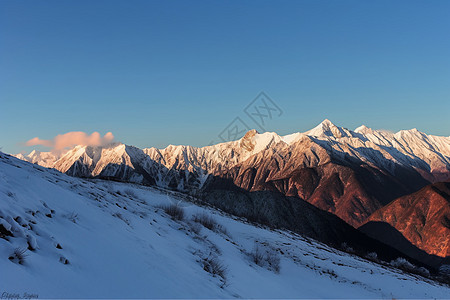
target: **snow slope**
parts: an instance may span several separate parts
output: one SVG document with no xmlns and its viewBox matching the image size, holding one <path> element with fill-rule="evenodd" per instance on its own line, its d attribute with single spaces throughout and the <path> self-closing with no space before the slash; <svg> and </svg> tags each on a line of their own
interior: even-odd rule
<svg viewBox="0 0 450 300">
<path fill-rule="evenodd" d="M 238 297 L 257 298 L 449 298 L 450 288 L 424 278 L 406 274 L 399 270 L 376 264 L 336 250 L 289 232 L 270 230 L 252 225 L 214 210 L 192 204 L 175 194 L 144 186 L 98 180 L 82 180 L 34 165 L 0 153 L 0 222 L 3 236 L 0 240 L 0 292 L 38 294 L 40 298 L 230 298 Z M 256 244 L 280 258 L 279 272 L 255 264 L 249 256 Z M 209 213 L 221 226 L 215 231 L 194 224 L 190 217 L 201 212 Z M 185 210 L 185 220 L 173 220 L 159 206 L 175 202 Z M 224 278 L 205 271 L 210 260 L 221 262 L 226 269 Z M 36 249 L 27 251 L 24 261 L 21 265 L 17 258 L 10 259 L 16 247 Z"/>
</svg>

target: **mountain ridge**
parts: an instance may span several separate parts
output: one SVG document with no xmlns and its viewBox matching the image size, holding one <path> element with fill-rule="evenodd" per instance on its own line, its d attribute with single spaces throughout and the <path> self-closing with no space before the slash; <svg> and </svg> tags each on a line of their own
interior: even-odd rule
<svg viewBox="0 0 450 300">
<path fill-rule="evenodd" d="M 239 140 L 221 143 L 215 145 L 202 147 L 197 147 L 185 145 L 170 145 L 165 148 L 159 149 L 153 147 L 141 149 L 148 152 L 157 151 L 157 152 L 184 151 L 187 149 L 209 149 L 221 147 L 233 146 L 238 143 L 242 144 L 244 139 L 248 139 L 250 134 L 259 147 L 248 152 L 244 159 L 251 155 L 263 150 L 269 143 L 269 141 L 279 142 L 283 142 L 289 145 L 298 140 L 306 136 L 315 137 L 322 141 L 339 140 L 355 147 L 360 146 L 373 147 L 377 149 L 381 146 L 392 146 L 398 151 L 404 154 L 414 161 L 414 156 L 419 157 L 428 162 L 435 162 L 429 167 L 438 170 L 448 167 L 444 171 L 450 170 L 450 137 L 430 135 L 426 135 L 415 128 L 408 130 L 401 130 L 395 133 L 383 130 L 374 130 L 363 125 L 357 128 L 353 131 L 345 128 L 337 126 L 327 119 L 312 129 L 305 132 L 298 132 L 282 136 L 272 132 L 259 133 L 254 129 L 249 131 Z M 17 154 L 15 156 L 21 159 L 47 167 L 52 167 L 51 157 L 54 159 L 53 164 L 67 154 L 59 156 L 50 152 L 41 152 L 34 150 L 29 155 Z M 386 153 L 382 152 L 383 156 L 396 162 L 401 162 L 406 163 L 405 158 L 401 159 L 391 153 Z M 435 153 L 435 157 L 426 159 L 429 154 L 425 150 Z M 102 148 L 108 148 L 112 145 L 122 144 L 116 143 Z M 46 157 L 45 161 L 42 156 Z"/>
<path fill-rule="evenodd" d="M 194 193 L 207 188 L 209 178 L 216 176 L 230 179 L 238 186 L 250 191 L 267 190 L 277 190 L 289 196 L 296 196 L 338 216 L 355 227 L 362 225 L 373 212 L 400 196 L 412 193 L 433 182 L 450 180 L 450 138 L 427 135 L 415 129 L 400 131 L 396 133 L 371 129 L 363 125 L 353 131 L 336 125 L 327 119 L 311 130 L 282 136 L 272 132 L 259 133 L 255 130 L 251 130 L 238 140 L 202 147 L 168 145 L 165 149 L 149 148 L 142 149 L 119 143 L 103 147 L 78 146 L 68 151 L 50 166 L 69 175 L 83 177 L 102 177 L 175 189 L 180 191 Z M 40 164 L 39 158 L 34 154 L 26 157 L 22 156 L 16 157 Z M 48 154 L 39 153 L 45 158 L 42 163 L 49 167 Z"/>
</svg>

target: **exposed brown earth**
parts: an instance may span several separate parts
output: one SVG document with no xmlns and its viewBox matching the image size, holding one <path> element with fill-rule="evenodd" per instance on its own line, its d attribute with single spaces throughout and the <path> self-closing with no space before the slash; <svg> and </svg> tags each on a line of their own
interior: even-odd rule
<svg viewBox="0 0 450 300">
<path fill-rule="evenodd" d="M 401 197 L 375 212 L 369 219 L 369 221 L 388 223 L 397 230 L 409 241 L 414 245 L 430 254 L 442 257 L 450 257 L 450 182 L 441 182 L 439 183 L 431 184 L 412 194 Z"/>
</svg>

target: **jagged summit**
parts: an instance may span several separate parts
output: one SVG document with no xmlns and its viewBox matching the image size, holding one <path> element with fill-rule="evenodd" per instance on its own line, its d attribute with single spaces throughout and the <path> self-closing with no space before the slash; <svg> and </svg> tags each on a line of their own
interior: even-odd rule
<svg viewBox="0 0 450 300">
<path fill-rule="evenodd" d="M 50 152 L 42 152 L 37 150 L 33 150 L 27 155 L 20 154 L 16 155 L 15 156 L 20 159 L 46 167 L 52 167 L 56 161 L 60 158 L 60 155 Z"/>
<path fill-rule="evenodd" d="M 326 136 L 335 138 L 339 138 L 349 136 L 351 135 L 349 131 L 347 129 L 337 126 L 327 119 L 323 121 L 318 125 L 312 129 L 304 133 L 307 135 L 318 137 L 322 137 Z"/>
<path fill-rule="evenodd" d="M 322 129 L 328 129 L 336 127 L 338 127 L 328 119 L 325 119 L 315 127 L 314 128 L 309 131 L 312 131 Z"/>
<path fill-rule="evenodd" d="M 254 129 L 249 131 L 240 139 L 239 144 L 242 148 L 249 152 L 245 155 L 254 154 L 259 152 L 272 146 L 282 141 L 282 139 L 277 133 L 271 132 L 257 133 L 259 132 Z"/>
<path fill-rule="evenodd" d="M 40 154 L 41 152 L 37 150 L 33 150 L 33 152 L 32 150 L 28 156 L 30 157 L 35 156 Z"/>
<path fill-rule="evenodd" d="M 244 136 L 244 137 L 248 135 L 253 135 L 260 134 L 260 133 L 259 131 L 255 129 L 250 129 L 252 130 L 247 131 L 245 135 Z"/>
<path fill-rule="evenodd" d="M 354 130 L 354 132 L 364 134 L 368 134 L 373 132 L 373 130 L 365 125 L 362 125 L 358 127 Z"/>
<path fill-rule="evenodd" d="M 325 126 L 337 126 L 335 125 L 328 119 L 324 119 L 320 124 L 324 125 Z"/>
</svg>

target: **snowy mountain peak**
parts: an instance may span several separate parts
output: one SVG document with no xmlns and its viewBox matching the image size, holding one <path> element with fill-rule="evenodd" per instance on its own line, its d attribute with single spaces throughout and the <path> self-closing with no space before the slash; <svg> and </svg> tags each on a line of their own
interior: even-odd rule
<svg viewBox="0 0 450 300">
<path fill-rule="evenodd" d="M 36 150 L 34 150 L 25 156 L 21 154 L 16 155 L 17 158 L 46 167 L 52 167 L 55 162 L 60 158 L 59 156 L 51 152 L 43 152 Z"/>
<path fill-rule="evenodd" d="M 417 137 L 422 135 L 424 133 L 420 132 L 417 128 L 411 128 L 413 129 L 405 130 L 401 130 L 396 133 L 395 134 L 396 137 L 407 136 L 415 136 Z"/>
<path fill-rule="evenodd" d="M 253 136 L 257 134 L 261 134 L 255 129 L 250 129 L 252 130 L 247 131 L 245 135 L 244 136 L 244 137 L 248 135 L 252 135 Z"/>
<path fill-rule="evenodd" d="M 254 129 L 247 132 L 244 136 L 239 142 L 240 147 L 253 154 L 257 153 L 281 141 L 282 141 L 281 137 L 277 134 L 273 132 L 258 133 L 258 131 Z"/>
<path fill-rule="evenodd" d="M 360 126 L 354 130 L 354 132 L 362 134 L 370 134 L 374 131 L 372 129 L 364 125 L 362 125 Z"/>
<path fill-rule="evenodd" d="M 325 136 L 337 138 L 348 136 L 349 136 L 349 132 L 345 129 L 337 126 L 327 119 L 323 121 L 318 125 L 304 134 L 317 137 L 323 137 Z"/>
<path fill-rule="evenodd" d="M 41 152 L 37 150 L 34 150 L 30 152 L 27 156 L 31 158 L 31 157 L 38 156 L 39 156 Z"/>
<path fill-rule="evenodd" d="M 320 124 L 324 126 L 330 126 L 328 127 L 333 126 L 337 126 L 335 125 L 328 119 L 324 119 Z"/>
</svg>

